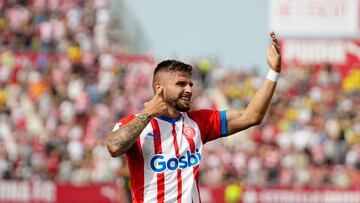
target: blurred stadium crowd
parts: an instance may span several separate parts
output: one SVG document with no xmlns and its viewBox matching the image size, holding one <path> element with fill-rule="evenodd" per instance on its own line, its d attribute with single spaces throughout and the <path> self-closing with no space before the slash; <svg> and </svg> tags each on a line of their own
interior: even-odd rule
<svg viewBox="0 0 360 203">
<path fill-rule="evenodd" d="M 143 107 L 143 103 L 152 96 L 151 83 L 154 64 L 144 63 L 124 63 L 115 56 L 121 52 L 121 48 L 109 40 L 107 33 L 109 29 L 110 16 L 106 0 L 82 1 L 63 0 L 13 1 L 0 1 L 0 175 L 2 179 L 20 180 L 37 179 L 76 183 L 98 183 L 127 180 L 126 162 L 123 157 L 116 159 L 110 157 L 104 144 L 105 136 L 112 128 L 116 120 L 129 114 L 137 113 Z M 288 66 L 280 80 L 268 114 L 262 125 L 247 130 L 225 139 L 206 144 L 201 167 L 201 183 L 209 185 L 217 185 L 234 181 L 239 181 L 246 185 L 265 185 L 314 187 L 323 186 L 350 187 L 360 186 L 360 70 L 354 70 L 344 77 L 331 65 L 325 64 L 321 68 Z M 264 78 L 254 71 L 237 71 L 225 69 L 213 61 L 201 60 L 193 62 L 195 83 L 193 101 L 193 109 L 206 108 L 245 108 Z"/>
</svg>

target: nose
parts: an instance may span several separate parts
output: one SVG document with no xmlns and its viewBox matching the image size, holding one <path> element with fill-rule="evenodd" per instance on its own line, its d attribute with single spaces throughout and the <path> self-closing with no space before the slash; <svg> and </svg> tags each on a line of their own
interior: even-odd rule
<svg viewBox="0 0 360 203">
<path fill-rule="evenodd" d="M 192 93 L 192 86 L 189 84 L 188 83 L 185 87 L 185 93 L 193 94 Z"/>
</svg>

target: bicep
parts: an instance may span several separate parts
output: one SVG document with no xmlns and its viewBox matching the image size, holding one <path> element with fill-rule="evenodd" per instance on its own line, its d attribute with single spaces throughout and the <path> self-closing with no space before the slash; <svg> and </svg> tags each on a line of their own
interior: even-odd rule
<svg viewBox="0 0 360 203">
<path fill-rule="evenodd" d="M 228 126 L 228 134 L 230 135 L 246 129 L 255 125 L 256 124 L 256 120 L 254 119 L 254 115 L 253 115 L 245 110 L 240 111 L 238 110 L 228 110 L 226 113 L 227 124 Z"/>
</svg>

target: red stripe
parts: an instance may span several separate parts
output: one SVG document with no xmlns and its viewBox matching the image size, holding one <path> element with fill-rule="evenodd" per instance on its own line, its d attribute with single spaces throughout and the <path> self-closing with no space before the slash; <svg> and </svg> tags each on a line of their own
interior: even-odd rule
<svg viewBox="0 0 360 203">
<path fill-rule="evenodd" d="M 152 119 L 151 124 L 153 129 L 154 137 L 154 144 L 155 154 L 162 154 L 161 137 L 160 133 L 160 129 L 157 121 L 155 120 L 157 119 Z M 158 173 L 157 176 L 157 192 L 158 190 L 157 197 L 157 202 L 159 203 L 164 202 L 164 196 L 165 186 L 164 177 L 164 173 Z"/>
<path fill-rule="evenodd" d="M 199 200 L 201 203 L 200 193 L 198 181 L 198 171 L 199 165 L 198 165 L 194 167 L 193 170 L 194 179 L 196 180 L 196 184 L 198 192 Z M 186 136 L 185 137 L 187 140 L 189 144 L 191 153 L 194 153 L 195 151 L 195 143 L 193 139 L 194 138 L 190 138 Z"/>
<path fill-rule="evenodd" d="M 181 203 L 182 191 L 182 182 L 181 173 L 181 169 L 177 169 L 177 171 L 178 191 L 177 202 L 180 203 Z M 174 145 L 176 156 L 178 158 L 180 157 L 178 144 L 176 135 L 175 124 L 172 124 L 173 130 L 172 128 L 172 133 L 173 137 Z"/>
<path fill-rule="evenodd" d="M 142 150 L 141 145 L 140 138 L 138 138 L 137 143 L 133 145 L 130 149 L 128 153 L 126 153 L 130 173 L 131 181 L 132 198 L 134 203 L 143 203 L 144 201 L 144 162 Z"/>
<path fill-rule="evenodd" d="M 180 203 L 181 203 L 182 193 L 182 180 L 181 173 L 181 169 L 177 169 L 177 175 L 178 187 L 178 191 L 177 202 Z"/>
<path fill-rule="evenodd" d="M 195 151 L 195 143 L 193 139 L 185 136 L 189 144 L 191 153 L 194 153 Z"/>
</svg>

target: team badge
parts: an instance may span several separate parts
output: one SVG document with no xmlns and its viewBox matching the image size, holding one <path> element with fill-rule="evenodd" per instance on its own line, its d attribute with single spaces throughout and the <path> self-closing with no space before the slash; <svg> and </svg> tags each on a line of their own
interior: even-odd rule
<svg viewBox="0 0 360 203">
<path fill-rule="evenodd" d="M 187 138 L 191 138 L 195 137 L 195 129 L 191 126 L 185 125 L 183 129 L 183 133 Z"/>
</svg>

